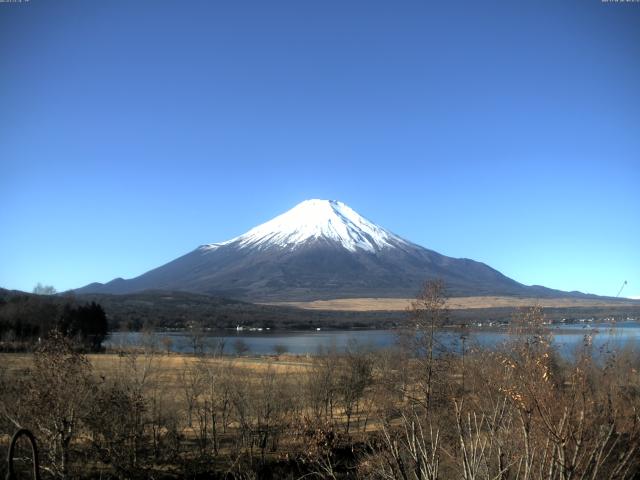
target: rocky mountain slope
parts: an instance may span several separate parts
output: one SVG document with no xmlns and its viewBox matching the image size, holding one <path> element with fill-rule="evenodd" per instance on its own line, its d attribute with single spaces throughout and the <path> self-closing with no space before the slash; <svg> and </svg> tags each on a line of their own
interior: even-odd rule
<svg viewBox="0 0 640 480">
<path fill-rule="evenodd" d="M 342 202 L 315 199 L 302 202 L 290 210 L 228 241 L 203 245 L 181 257 L 132 279 L 116 279 L 105 284 L 94 283 L 77 290 L 78 293 L 105 293 L 118 294 L 154 290 L 174 290 L 217 295 L 254 301 L 280 301 L 367 297 L 414 297 L 424 280 L 439 278 L 445 282 L 449 296 L 501 295 L 538 297 L 583 296 L 577 292 L 561 292 L 538 286 L 525 286 L 483 263 L 468 259 L 447 257 L 402 238 L 364 218 Z"/>
</svg>

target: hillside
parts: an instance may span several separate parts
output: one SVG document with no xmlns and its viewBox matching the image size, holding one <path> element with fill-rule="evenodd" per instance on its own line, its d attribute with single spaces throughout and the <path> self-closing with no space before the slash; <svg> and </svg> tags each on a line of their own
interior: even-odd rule
<svg viewBox="0 0 640 480">
<path fill-rule="evenodd" d="M 77 290 L 76 293 L 126 294 L 149 290 L 182 291 L 259 302 L 305 301 L 367 297 L 394 298 L 413 298 L 426 279 L 443 279 L 450 296 L 511 296 L 545 298 L 569 297 L 590 298 L 580 292 L 563 292 L 539 286 L 525 286 L 485 264 L 470 259 L 448 257 L 413 243 L 366 219 L 342 202 L 322 200 L 309 200 L 240 236 L 221 243 L 203 245 L 181 257 L 132 279 L 115 279 L 105 284 L 93 283 Z"/>
</svg>

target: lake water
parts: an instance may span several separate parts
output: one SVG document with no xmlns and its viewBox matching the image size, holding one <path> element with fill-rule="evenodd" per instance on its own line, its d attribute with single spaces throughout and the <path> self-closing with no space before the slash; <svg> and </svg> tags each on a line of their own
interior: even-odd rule
<svg viewBox="0 0 640 480">
<path fill-rule="evenodd" d="M 334 348 L 342 352 L 348 345 L 356 343 L 359 347 L 376 350 L 391 347 L 397 342 L 397 332 L 392 330 L 338 330 L 316 331 L 269 331 L 253 332 L 228 330 L 210 332 L 204 337 L 203 342 L 205 351 L 212 351 L 222 345 L 225 353 L 235 353 L 239 339 L 248 349 L 246 353 L 260 355 L 276 353 L 276 345 L 293 354 L 316 354 L 322 349 Z M 627 346 L 635 348 L 640 347 L 640 322 L 633 321 L 610 323 L 585 323 L 549 326 L 549 331 L 553 333 L 553 342 L 563 355 L 571 355 L 584 341 L 586 335 L 591 335 L 594 351 L 618 350 Z M 116 348 L 120 346 L 140 346 L 151 341 L 160 349 L 166 348 L 161 340 L 165 337 L 171 338 L 170 349 L 177 353 L 193 353 L 192 337 L 184 332 L 157 332 L 150 336 L 137 332 L 115 332 L 110 335 L 105 343 L 107 347 Z M 475 345 L 490 348 L 497 346 L 509 339 L 507 330 L 478 328 L 465 332 L 465 348 Z M 444 331 L 437 334 L 440 343 L 454 350 L 461 351 L 461 331 Z"/>
</svg>

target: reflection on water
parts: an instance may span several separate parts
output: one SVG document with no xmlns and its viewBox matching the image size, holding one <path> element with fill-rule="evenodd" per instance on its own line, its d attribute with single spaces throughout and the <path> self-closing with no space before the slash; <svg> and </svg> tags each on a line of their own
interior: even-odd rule
<svg viewBox="0 0 640 480">
<path fill-rule="evenodd" d="M 224 331 L 211 332 L 201 340 L 205 351 L 212 351 L 222 347 L 225 353 L 235 353 L 242 343 L 250 354 L 274 354 L 278 350 L 296 354 L 315 354 L 321 349 L 333 348 L 343 351 L 349 344 L 356 343 L 360 348 L 378 349 L 392 347 L 397 341 L 397 332 L 392 330 L 336 330 L 332 331 L 246 332 Z M 591 335 L 594 352 L 616 350 L 626 347 L 637 347 L 640 339 L 640 322 L 631 321 L 627 322 L 555 325 L 548 328 L 553 335 L 553 341 L 561 354 L 569 356 L 584 343 L 585 335 Z M 139 346 L 151 343 L 158 349 L 169 349 L 174 352 L 185 353 L 193 353 L 193 337 L 186 333 L 162 332 L 146 335 L 139 332 L 113 332 L 108 339 L 105 346 L 115 348 L 122 346 Z M 475 346 L 490 348 L 497 346 L 508 340 L 509 336 L 506 330 L 493 329 L 489 330 L 476 329 L 465 332 L 465 349 Z M 450 349 L 457 350 L 461 349 L 461 331 L 447 331 L 438 333 L 438 341 Z"/>
</svg>

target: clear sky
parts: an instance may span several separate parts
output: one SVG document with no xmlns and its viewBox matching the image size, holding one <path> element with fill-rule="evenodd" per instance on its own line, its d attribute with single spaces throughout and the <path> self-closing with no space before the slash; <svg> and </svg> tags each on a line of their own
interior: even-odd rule
<svg viewBox="0 0 640 480">
<path fill-rule="evenodd" d="M 309 198 L 340 199 L 369 219 L 414 242 L 448 255 L 482 261 L 523 283 L 615 296 L 625 279 L 629 281 L 622 295 L 640 296 L 640 3 L 604 3 L 600 0 L 482 1 L 300 1 L 33 0 L 20 3 L 0 3 L 0 287 L 29 290 L 39 281 L 63 290 L 117 277 L 131 278 L 189 251 L 199 245 L 229 239 Z"/>
</svg>

